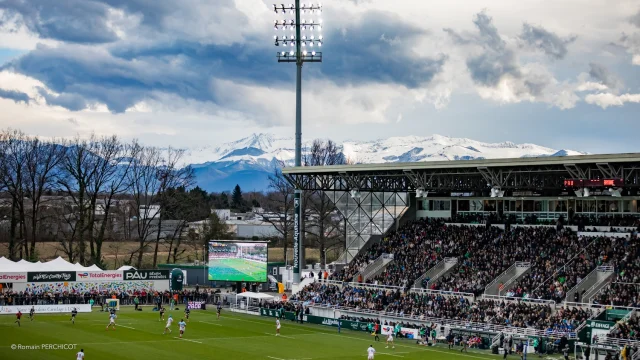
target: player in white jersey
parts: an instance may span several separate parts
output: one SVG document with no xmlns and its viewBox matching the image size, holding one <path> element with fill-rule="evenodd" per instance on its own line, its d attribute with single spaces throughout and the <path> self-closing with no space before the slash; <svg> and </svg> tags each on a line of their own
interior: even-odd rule
<svg viewBox="0 0 640 360">
<path fill-rule="evenodd" d="M 394 338 L 393 340 L 393 336 L 390 332 L 389 335 L 388 335 L 386 343 L 388 345 L 384 348 L 388 348 L 389 346 L 390 343 L 393 349 L 396 347 L 393 345 Z"/>
<path fill-rule="evenodd" d="M 82 348 L 76 355 L 76 360 L 84 360 L 84 351 Z"/>
<path fill-rule="evenodd" d="M 163 334 L 166 334 L 167 331 L 167 329 L 170 334 L 173 331 L 170 328 L 170 327 L 172 324 L 173 320 L 172 315 L 169 315 L 166 326 L 164 330 Z"/>
<path fill-rule="evenodd" d="M 111 313 L 109 318 L 110 320 L 109 324 L 107 325 L 106 330 L 108 330 L 111 325 L 114 331 L 116 327 L 115 320 L 117 316 L 116 317 L 115 313 Z"/>
<path fill-rule="evenodd" d="M 376 351 L 371 344 L 370 346 L 367 350 L 368 356 L 368 360 L 373 360 Z"/>
<path fill-rule="evenodd" d="M 281 325 L 279 319 L 277 319 L 276 322 L 276 336 L 279 336 L 280 335 L 280 331 Z"/>
<path fill-rule="evenodd" d="M 183 335 L 186 327 L 186 323 L 181 318 L 181 320 L 178 325 L 179 325 L 180 334 L 180 338 L 182 338 Z"/>
</svg>

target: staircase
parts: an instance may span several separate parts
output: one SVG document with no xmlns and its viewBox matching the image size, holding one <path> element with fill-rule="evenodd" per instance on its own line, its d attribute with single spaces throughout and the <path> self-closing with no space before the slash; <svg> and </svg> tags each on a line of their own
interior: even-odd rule
<svg viewBox="0 0 640 360">
<path fill-rule="evenodd" d="M 294 295 L 308 285 L 309 285 L 315 282 L 316 280 L 315 276 L 314 278 L 307 278 L 303 279 L 300 283 L 296 284 L 292 284 L 292 295 Z"/>
<path fill-rule="evenodd" d="M 579 301 L 585 304 L 587 300 L 594 296 L 613 279 L 614 273 L 614 266 L 599 266 L 590 273 L 578 284 L 568 291 L 564 302 L 574 302 L 576 292 L 577 293 L 581 294 Z M 583 296 L 582 293 L 583 289 L 585 292 Z"/>
<path fill-rule="evenodd" d="M 501 337 L 503 334 L 504 333 L 500 332 L 492 338 L 491 347 L 492 348 L 496 347 L 501 347 L 502 345 L 501 341 Z"/>
<path fill-rule="evenodd" d="M 422 281 L 427 278 L 429 279 L 428 285 L 439 278 L 447 274 L 454 268 L 458 261 L 458 258 L 445 258 L 430 269 L 424 274 L 415 281 L 413 285 L 414 288 L 422 288 Z"/>
<path fill-rule="evenodd" d="M 374 277 L 381 273 L 388 265 L 388 264 L 392 262 L 394 258 L 393 254 L 383 254 L 378 257 L 375 261 L 368 265 L 361 273 L 363 281 Z"/>
<path fill-rule="evenodd" d="M 486 286 L 484 294 L 491 295 L 504 296 L 507 290 L 510 286 L 528 272 L 530 271 L 531 267 L 531 262 L 516 262 Z"/>
</svg>

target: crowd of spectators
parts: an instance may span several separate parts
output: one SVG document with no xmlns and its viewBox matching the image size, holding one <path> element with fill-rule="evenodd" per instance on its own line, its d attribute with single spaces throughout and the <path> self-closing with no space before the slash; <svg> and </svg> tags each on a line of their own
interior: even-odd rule
<svg viewBox="0 0 640 360">
<path fill-rule="evenodd" d="M 610 332 L 609 336 L 621 339 L 640 340 L 640 323 L 639 319 L 637 315 L 636 315 L 624 322 L 618 322 L 618 326 L 617 326 Z"/>
<path fill-rule="evenodd" d="M 640 262 L 637 260 L 640 259 L 640 248 L 637 243 L 637 240 L 628 240 L 626 239 L 622 241 L 622 246 L 618 247 L 618 252 L 625 250 L 624 255 L 620 254 L 619 259 L 616 264 L 616 274 L 612 283 L 597 294 L 593 302 L 598 304 L 633 307 L 640 307 Z"/>
<path fill-rule="evenodd" d="M 524 301 L 518 302 L 510 302 L 490 300 L 480 300 L 473 302 L 464 297 L 447 296 L 429 293 L 405 293 L 399 290 L 388 290 L 346 286 L 341 291 L 338 286 L 320 283 L 314 283 L 306 287 L 290 299 L 308 304 L 318 304 L 353 308 L 357 310 L 367 310 L 424 320 L 430 318 L 443 318 L 467 322 L 484 323 L 507 326 L 532 328 L 554 332 L 574 331 L 579 324 L 583 322 L 592 315 L 590 311 L 577 308 L 567 308 L 559 309 L 554 313 L 549 305 Z"/>
<path fill-rule="evenodd" d="M 627 238 L 603 237 L 577 237 L 566 231 L 559 232 L 552 244 L 545 248 L 541 248 L 539 255 L 533 256 L 532 268 L 530 272 L 518 281 L 507 291 L 506 296 L 510 296 L 554 300 L 558 302 L 564 300 L 567 292 L 581 281 L 598 266 L 609 265 L 617 269 L 631 267 L 630 263 L 637 259 L 637 246 L 634 240 Z M 583 293 L 577 293 L 568 301 L 582 302 Z"/>
<path fill-rule="evenodd" d="M 34 293 L 26 291 L 22 291 L 6 290 L 0 293 L 0 306 L 7 306 L 16 305 L 20 306 L 29 305 L 77 304 L 88 304 L 92 300 L 96 305 L 106 304 L 107 300 L 112 298 L 119 299 L 121 305 L 133 305 L 137 302 L 140 305 L 151 305 L 160 302 L 168 305 L 172 295 L 169 291 L 159 292 L 152 289 L 143 290 L 121 291 L 94 291 L 81 292 L 59 291 L 50 291 L 39 293 Z M 214 290 L 210 289 L 203 289 L 193 290 L 177 291 L 178 299 L 178 303 L 185 303 L 191 301 L 201 301 L 213 303 L 213 298 Z"/>
</svg>

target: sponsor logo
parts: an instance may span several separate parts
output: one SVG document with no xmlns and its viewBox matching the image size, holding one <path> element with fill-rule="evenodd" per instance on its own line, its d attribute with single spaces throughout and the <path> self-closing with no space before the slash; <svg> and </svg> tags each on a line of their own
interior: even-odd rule
<svg viewBox="0 0 640 360">
<path fill-rule="evenodd" d="M 300 233 L 300 195 L 296 192 L 294 199 L 294 229 L 293 227 L 294 232 L 293 236 L 294 248 L 294 259 L 293 261 L 294 273 L 299 273 L 300 271 L 299 247 Z"/>
<path fill-rule="evenodd" d="M 169 279 L 169 270 L 129 270 L 124 272 L 124 280 L 165 280 Z"/>
<path fill-rule="evenodd" d="M 76 281 L 76 273 L 74 272 L 28 272 L 27 275 L 27 281 L 37 282 L 60 281 Z"/>
<path fill-rule="evenodd" d="M 9 282 L 26 281 L 27 277 L 26 273 L 2 273 L 4 274 L 0 274 L 0 282 Z"/>
<path fill-rule="evenodd" d="M 339 324 L 339 320 L 335 319 L 325 318 L 322 322 L 323 325 L 332 326 L 338 326 Z"/>
<path fill-rule="evenodd" d="M 77 273 L 77 276 L 82 279 L 86 279 L 89 278 L 89 273 L 85 272 L 83 273 Z"/>
</svg>

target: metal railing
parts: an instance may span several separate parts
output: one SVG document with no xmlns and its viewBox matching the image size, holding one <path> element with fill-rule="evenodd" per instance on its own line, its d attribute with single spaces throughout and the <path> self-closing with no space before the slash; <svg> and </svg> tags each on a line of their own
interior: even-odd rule
<svg viewBox="0 0 640 360">
<path fill-rule="evenodd" d="M 374 274 L 387 264 L 389 263 L 384 260 L 393 260 L 395 255 L 386 253 L 381 255 L 364 269 L 361 273 L 364 280 L 371 277 L 372 274 Z"/>
<path fill-rule="evenodd" d="M 506 296 L 492 295 L 484 294 L 481 299 L 492 300 L 502 301 L 519 302 L 526 302 L 538 304 L 542 304 L 550 306 L 555 309 L 556 304 L 554 300 L 537 299 L 517 297 L 510 297 Z"/>
<path fill-rule="evenodd" d="M 427 293 L 428 294 L 440 295 L 445 296 L 468 297 L 474 299 L 475 299 L 475 295 L 473 293 L 459 292 L 448 291 L 440 290 L 435 290 L 419 288 L 411 288 L 410 292 L 423 294 Z"/>
</svg>

